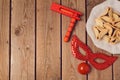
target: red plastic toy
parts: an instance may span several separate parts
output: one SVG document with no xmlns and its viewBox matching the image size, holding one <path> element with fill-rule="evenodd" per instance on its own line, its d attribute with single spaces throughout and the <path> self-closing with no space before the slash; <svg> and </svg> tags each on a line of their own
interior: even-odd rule
<svg viewBox="0 0 120 80">
<path fill-rule="evenodd" d="M 84 75 L 89 73 L 91 70 L 91 68 L 87 63 L 83 62 L 82 64 L 81 62 L 78 66 L 78 72 Z"/>
<path fill-rule="evenodd" d="M 109 56 L 102 53 L 93 53 L 90 49 L 90 48 L 77 38 L 78 37 L 74 35 L 72 39 L 71 45 L 72 47 L 72 52 L 75 58 L 76 57 L 78 59 L 86 61 L 89 61 L 96 69 L 101 70 L 102 70 L 108 67 L 114 63 L 117 58 L 116 56 Z M 83 49 L 86 53 L 86 55 L 82 55 L 80 51 L 79 52 L 79 47 Z M 104 61 L 104 62 L 101 63 L 97 62 L 96 61 L 97 58 L 105 60 Z"/>
<path fill-rule="evenodd" d="M 59 13 L 63 14 L 72 18 L 69 26 L 65 36 L 64 39 L 65 42 L 68 42 L 70 38 L 72 31 L 77 20 L 80 20 L 80 16 L 82 16 L 82 13 L 79 12 L 66 7 L 55 3 L 52 3 L 51 10 L 55 11 Z"/>
</svg>

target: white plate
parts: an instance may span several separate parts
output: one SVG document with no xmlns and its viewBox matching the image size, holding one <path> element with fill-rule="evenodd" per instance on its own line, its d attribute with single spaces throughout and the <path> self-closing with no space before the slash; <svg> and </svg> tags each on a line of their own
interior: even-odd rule
<svg viewBox="0 0 120 80">
<path fill-rule="evenodd" d="M 113 10 L 119 12 L 120 12 L 120 1 L 116 0 L 108 0 L 94 7 L 91 12 L 86 25 L 87 32 L 88 34 L 91 38 L 95 46 L 102 49 L 107 51 L 111 53 L 112 54 L 120 54 L 120 43 L 116 44 L 113 45 L 108 43 L 103 40 L 98 40 L 96 39 L 94 34 L 93 31 L 93 27 L 95 24 L 95 19 L 101 15 L 105 10 L 106 9 L 108 8 L 106 7 L 112 7 Z"/>
</svg>

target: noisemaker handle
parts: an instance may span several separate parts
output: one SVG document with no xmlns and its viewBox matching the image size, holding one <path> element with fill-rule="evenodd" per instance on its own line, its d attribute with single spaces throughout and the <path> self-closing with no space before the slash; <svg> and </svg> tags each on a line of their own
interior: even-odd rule
<svg viewBox="0 0 120 80">
<path fill-rule="evenodd" d="M 67 42 L 69 41 L 71 34 L 75 24 L 76 20 L 75 18 L 72 18 L 67 31 L 64 38 L 64 41 Z"/>
</svg>

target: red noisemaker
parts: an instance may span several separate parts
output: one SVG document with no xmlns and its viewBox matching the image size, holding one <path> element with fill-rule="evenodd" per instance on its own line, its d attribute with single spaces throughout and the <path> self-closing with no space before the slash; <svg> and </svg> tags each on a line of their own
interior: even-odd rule
<svg viewBox="0 0 120 80">
<path fill-rule="evenodd" d="M 77 20 L 80 20 L 80 16 L 82 16 L 82 13 L 79 12 L 66 7 L 55 3 L 52 3 L 51 10 L 52 10 L 65 15 L 71 17 L 71 21 L 69 25 L 68 29 L 64 38 L 64 41 L 67 42 L 69 41 L 72 31 Z"/>
<path fill-rule="evenodd" d="M 109 56 L 105 54 L 101 53 L 93 53 L 88 46 L 83 43 L 83 42 L 78 39 L 76 35 L 74 35 L 72 39 L 71 45 L 72 49 L 72 53 L 74 56 L 75 57 L 78 59 L 86 61 L 90 61 L 88 62 L 93 65 L 96 69 L 101 70 L 102 70 L 108 67 L 114 63 L 117 58 L 116 56 Z M 79 52 L 79 48 L 81 48 L 85 51 L 86 55 L 82 55 L 80 51 Z M 102 59 L 105 61 L 101 63 L 96 62 L 97 57 L 98 59 Z"/>
</svg>

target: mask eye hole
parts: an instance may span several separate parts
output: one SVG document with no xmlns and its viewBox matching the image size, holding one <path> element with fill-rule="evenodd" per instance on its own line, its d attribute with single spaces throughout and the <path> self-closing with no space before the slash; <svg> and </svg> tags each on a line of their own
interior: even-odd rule
<svg viewBox="0 0 120 80">
<path fill-rule="evenodd" d="M 81 48 L 79 47 L 78 49 L 80 53 L 84 56 L 86 56 L 86 52 Z"/>
<path fill-rule="evenodd" d="M 96 58 L 95 61 L 98 63 L 104 63 L 105 61 L 105 60 L 100 58 Z"/>
</svg>

